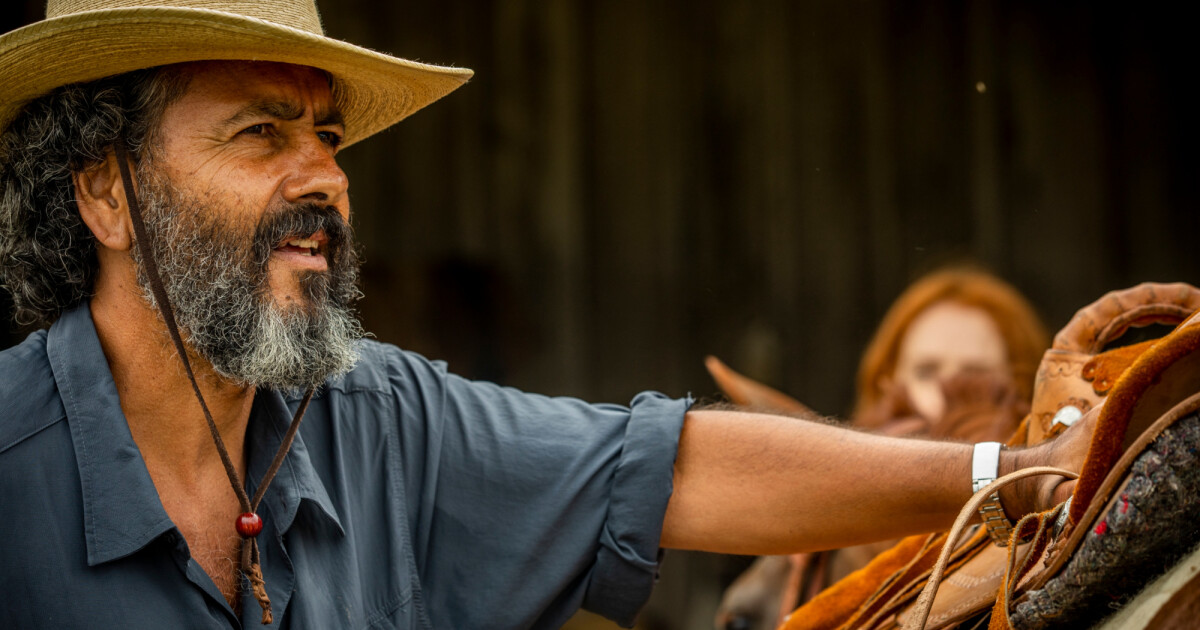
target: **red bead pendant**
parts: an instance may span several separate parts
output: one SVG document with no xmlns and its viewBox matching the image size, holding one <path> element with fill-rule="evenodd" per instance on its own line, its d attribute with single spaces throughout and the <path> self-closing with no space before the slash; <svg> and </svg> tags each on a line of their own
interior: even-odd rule
<svg viewBox="0 0 1200 630">
<path fill-rule="evenodd" d="M 263 529 L 263 521 L 256 513 L 248 512 L 238 516 L 236 520 L 236 529 L 239 535 L 243 538 L 252 538 L 258 535 Z"/>
</svg>

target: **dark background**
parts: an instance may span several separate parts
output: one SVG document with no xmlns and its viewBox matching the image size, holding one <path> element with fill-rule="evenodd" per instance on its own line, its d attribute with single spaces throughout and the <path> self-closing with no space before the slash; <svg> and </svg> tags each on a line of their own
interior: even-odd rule
<svg viewBox="0 0 1200 630">
<path fill-rule="evenodd" d="M 1190 95 L 1196 75 L 1187 21 L 1151 4 L 1109 6 L 1088 2 L 938 0 L 919 3 L 854 0 L 727 2 L 687 0 L 532 1 L 440 3 L 321 0 L 327 34 L 400 56 L 476 69 L 473 82 L 393 129 L 346 151 L 341 162 L 351 178 L 356 228 L 365 249 L 363 318 L 378 338 L 449 361 L 454 371 L 536 391 L 624 403 L 642 388 L 705 395 L 714 389 L 700 362 L 710 352 L 829 414 L 844 414 L 852 401 L 852 370 L 875 322 L 908 281 L 942 263 L 966 259 L 980 262 L 1024 290 L 1055 330 L 1077 309 L 1106 291 L 1146 280 L 1197 281 L 1197 125 Z M 685 585 L 668 570 L 647 618 L 670 608 L 678 626 L 704 627 L 716 586 Z M 40 18 L 43 2 L 12 3 L 0 18 L 4 31 Z M 0 332 L 0 347 L 17 342 L 23 331 Z M 717 565 L 695 557 L 679 561 L 709 568 Z"/>
</svg>

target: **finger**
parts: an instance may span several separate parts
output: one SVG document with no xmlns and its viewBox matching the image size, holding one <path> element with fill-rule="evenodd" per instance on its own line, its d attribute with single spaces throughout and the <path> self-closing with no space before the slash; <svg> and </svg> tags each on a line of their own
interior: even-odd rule
<svg viewBox="0 0 1200 630">
<path fill-rule="evenodd" d="M 1098 424 L 1098 419 L 1105 403 L 1101 400 L 1101 403 L 1091 409 L 1062 433 L 1056 441 L 1073 447 L 1068 449 L 1068 457 L 1076 457 L 1080 459 L 1072 469 L 1077 471 L 1082 464 L 1082 457 L 1086 454 L 1086 450 L 1091 441 L 1092 436 Z M 1071 450 L 1078 451 L 1082 449 L 1083 453 L 1076 453 Z M 1069 465 L 1072 462 L 1061 462 Z"/>
<path fill-rule="evenodd" d="M 1047 508 L 1064 502 L 1072 496 L 1077 482 L 1074 480 L 1063 479 L 1052 488 L 1050 502 Z"/>
</svg>

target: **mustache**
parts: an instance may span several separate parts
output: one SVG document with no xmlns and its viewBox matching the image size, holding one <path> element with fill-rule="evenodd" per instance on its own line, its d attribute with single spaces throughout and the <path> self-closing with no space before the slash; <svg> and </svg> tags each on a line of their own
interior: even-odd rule
<svg viewBox="0 0 1200 630">
<path fill-rule="evenodd" d="M 335 267 L 348 260 L 352 245 L 352 228 L 335 207 L 312 203 L 290 205 L 269 211 L 260 218 L 253 237 L 253 247 L 256 264 L 265 268 L 272 251 L 281 241 L 290 237 L 306 237 L 318 231 L 324 231 L 326 238 L 326 256 L 331 267 Z"/>
</svg>

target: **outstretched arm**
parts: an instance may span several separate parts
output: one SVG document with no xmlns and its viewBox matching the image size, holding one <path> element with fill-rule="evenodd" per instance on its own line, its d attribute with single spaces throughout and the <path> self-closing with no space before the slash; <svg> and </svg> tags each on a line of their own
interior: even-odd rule
<svg viewBox="0 0 1200 630">
<path fill-rule="evenodd" d="M 663 547 L 743 554 L 777 554 L 833 548 L 948 528 L 970 495 L 972 445 L 880 436 L 813 421 L 733 411 L 700 410 L 687 413 L 675 467 L 674 491 L 668 505 L 661 543 Z M 1089 416 L 1056 440 L 1038 448 L 1002 451 L 999 474 L 1035 465 L 1054 465 L 1078 471 L 1086 453 L 1095 414 Z M 1011 515 L 1050 507 L 1054 499 L 1065 500 L 1072 486 L 1059 477 L 1040 477 L 1000 495 Z"/>
</svg>

